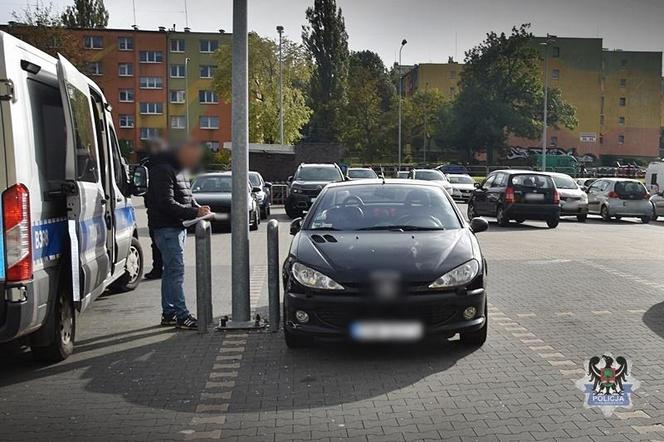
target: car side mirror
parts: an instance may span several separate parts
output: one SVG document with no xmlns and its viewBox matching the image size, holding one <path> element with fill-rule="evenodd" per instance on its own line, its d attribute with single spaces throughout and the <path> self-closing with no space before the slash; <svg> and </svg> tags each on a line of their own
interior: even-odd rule
<svg viewBox="0 0 664 442">
<path fill-rule="evenodd" d="M 144 166 L 136 166 L 133 171 L 131 184 L 132 189 L 131 194 L 135 196 L 140 196 L 144 195 L 147 191 L 148 187 L 148 169 Z"/>
<path fill-rule="evenodd" d="M 295 235 L 301 230 L 303 218 L 299 217 L 293 220 L 290 225 L 290 233 L 291 235 Z"/>
<path fill-rule="evenodd" d="M 290 183 L 293 181 L 293 176 L 289 176 L 287 179 L 287 182 Z"/>
<path fill-rule="evenodd" d="M 254 186 L 253 188 L 252 186 L 251 192 L 254 193 L 258 193 L 262 191 L 262 188 L 258 186 Z"/>
<path fill-rule="evenodd" d="M 270 182 L 265 182 L 264 185 L 264 187 L 270 189 L 272 187 L 272 183 Z"/>
<path fill-rule="evenodd" d="M 475 233 L 479 233 L 488 230 L 489 226 L 489 224 L 487 220 L 483 218 L 479 217 L 477 217 L 470 220 L 470 227 L 473 232 Z"/>
</svg>

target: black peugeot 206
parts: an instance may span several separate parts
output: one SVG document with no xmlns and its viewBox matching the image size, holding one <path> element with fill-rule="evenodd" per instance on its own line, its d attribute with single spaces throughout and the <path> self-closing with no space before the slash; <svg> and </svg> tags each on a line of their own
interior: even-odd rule
<svg viewBox="0 0 664 442">
<path fill-rule="evenodd" d="M 284 292 L 284 326 L 286 342 L 290 348 L 306 345 L 314 339 L 329 340 L 347 339 L 359 342 L 414 341 L 429 335 L 451 337 L 458 333 L 462 342 L 474 346 L 482 345 L 486 341 L 488 321 L 485 289 L 486 265 L 475 234 L 488 228 L 488 222 L 480 217 L 466 221 L 452 200 L 438 185 L 423 181 L 381 180 L 366 180 L 330 184 L 323 191 L 305 218 L 293 220 L 290 233 L 295 235 L 283 268 Z"/>
</svg>

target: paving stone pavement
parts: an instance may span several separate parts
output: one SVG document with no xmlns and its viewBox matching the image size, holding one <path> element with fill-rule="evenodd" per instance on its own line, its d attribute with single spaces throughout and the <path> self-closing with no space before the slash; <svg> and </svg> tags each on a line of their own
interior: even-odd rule
<svg viewBox="0 0 664 442">
<path fill-rule="evenodd" d="M 47 367 L 37 366 L 24 354 L 12 354 L 0 361 L 0 440 L 223 440 L 232 441 L 349 440 L 369 441 L 452 440 L 664 440 L 664 355 L 662 348 L 664 333 L 663 222 L 644 225 L 628 220 L 606 224 L 591 218 L 587 223 L 563 222 L 553 231 L 540 222 L 502 228 L 493 225 L 478 237 L 489 263 L 490 337 L 481 349 L 466 348 L 457 340 L 430 339 L 416 345 L 370 346 L 325 343 L 308 349 L 287 350 L 281 332 L 232 332 L 203 335 L 179 332 L 153 326 L 158 315 L 158 284 L 146 283 L 136 293 L 102 297 L 80 320 L 77 351 L 67 362 Z M 606 419 L 599 411 L 583 408 L 583 393 L 574 386 L 587 358 L 608 352 L 631 359 L 633 375 L 643 383 L 634 396 L 634 407 Z M 252 297 L 259 310 L 265 303 L 264 225 L 252 237 L 252 272 L 255 288 Z M 215 296 L 215 313 L 227 312 L 228 296 L 224 287 Z M 229 278 L 225 253 L 215 258 L 219 279 Z M 281 253 L 286 253 L 288 241 L 286 220 L 282 217 Z M 213 247 L 224 250 L 228 243 L 228 234 L 215 235 Z"/>
</svg>

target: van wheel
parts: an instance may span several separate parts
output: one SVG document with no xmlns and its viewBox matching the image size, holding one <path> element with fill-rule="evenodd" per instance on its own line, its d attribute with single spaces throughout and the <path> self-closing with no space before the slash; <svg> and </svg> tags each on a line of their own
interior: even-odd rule
<svg viewBox="0 0 664 442">
<path fill-rule="evenodd" d="M 482 346 L 486 342 L 488 329 L 488 321 L 489 321 L 487 309 L 485 305 L 485 322 L 482 328 L 476 331 L 464 333 L 460 333 L 460 341 L 464 344 L 469 346 L 478 347 Z"/>
<path fill-rule="evenodd" d="M 641 217 L 641 219 L 642 223 L 646 224 L 650 223 L 651 219 L 652 218 L 648 216 L 645 216 Z"/>
<path fill-rule="evenodd" d="M 497 210 L 496 216 L 497 222 L 499 226 L 504 227 L 508 226 L 509 222 L 509 219 L 504 212 L 503 206 L 499 206 Z"/>
<path fill-rule="evenodd" d="M 112 284 L 109 288 L 113 293 L 120 293 L 135 290 L 139 284 L 143 273 L 143 255 L 142 248 L 138 239 L 133 237 L 132 238 L 128 254 L 123 275 Z"/>
<path fill-rule="evenodd" d="M 51 342 L 48 346 L 32 346 L 32 353 L 35 360 L 42 362 L 48 362 L 52 363 L 62 361 L 72 354 L 74 348 L 76 319 L 74 309 L 70 298 L 66 290 L 60 290 L 59 294 L 54 307 L 54 316 L 51 321 L 48 321 L 45 327 L 52 327 L 49 331 Z"/>
<path fill-rule="evenodd" d="M 549 228 L 555 228 L 558 226 L 559 222 L 559 218 L 557 217 L 553 218 L 551 218 L 547 219 L 546 223 Z"/>
<path fill-rule="evenodd" d="M 524 222 L 525 222 L 525 218 L 516 218 L 515 221 L 516 223 L 520 224 Z"/>
<path fill-rule="evenodd" d="M 303 213 L 301 209 L 293 208 L 287 205 L 285 209 L 286 211 L 287 216 L 291 219 L 296 219 L 294 218 L 302 217 Z"/>
<path fill-rule="evenodd" d="M 605 222 L 609 222 L 611 218 L 609 214 L 608 208 L 606 206 L 602 206 L 602 207 L 600 211 L 600 215 L 603 221 Z"/>
</svg>

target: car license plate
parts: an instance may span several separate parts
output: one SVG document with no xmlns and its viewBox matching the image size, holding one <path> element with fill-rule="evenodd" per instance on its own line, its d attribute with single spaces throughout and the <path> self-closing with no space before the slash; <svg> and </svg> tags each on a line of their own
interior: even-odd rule
<svg viewBox="0 0 664 442">
<path fill-rule="evenodd" d="M 350 335 L 353 340 L 363 342 L 410 341 L 414 341 L 419 339 L 423 336 L 424 328 L 422 323 L 418 321 L 358 321 L 351 324 L 350 329 Z"/>
<path fill-rule="evenodd" d="M 525 195 L 525 200 L 528 201 L 542 201 L 544 200 L 544 196 L 545 195 L 541 194 L 530 193 Z"/>
</svg>

